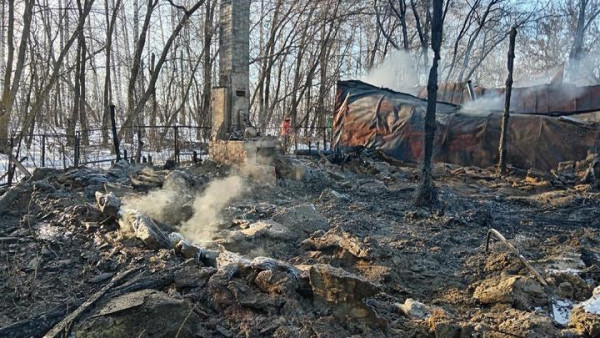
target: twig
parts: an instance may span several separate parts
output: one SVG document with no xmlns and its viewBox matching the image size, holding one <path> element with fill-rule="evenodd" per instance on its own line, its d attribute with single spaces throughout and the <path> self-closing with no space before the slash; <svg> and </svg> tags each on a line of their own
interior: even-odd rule
<svg viewBox="0 0 600 338">
<path fill-rule="evenodd" d="M 175 337 L 176 338 L 178 338 L 181 331 L 188 319 L 194 310 L 194 306 L 192 306 L 188 314 L 185 318 L 184 320 L 180 326 Z"/>
<path fill-rule="evenodd" d="M 493 235 L 508 247 L 510 251 L 514 253 L 521 261 L 535 276 L 540 282 L 543 286 L 547 287 L 548 285 L 544 278 L 542 276 L 528 261 L 520 252 L 519 250 L 506 240 L 504 236 L 494 229 L 490 229 L 487 234 L 486 247 L 485 249 L 487 253 L 489 250 L 489 245 L 492 234 Z"/>
</svg>

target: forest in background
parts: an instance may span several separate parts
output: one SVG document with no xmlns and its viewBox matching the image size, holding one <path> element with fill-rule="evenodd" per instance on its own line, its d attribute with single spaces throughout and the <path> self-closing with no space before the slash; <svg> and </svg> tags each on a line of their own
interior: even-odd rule
<svg viewBox="0 0 600 338">
<path fill-rule="evenodd" d="M 116 105 L 117 125 L 124 127 L 139 125 L 210 125 L 210 93 L 218 78 L 218 44 L 219 0 L 0 0 L 0 55 L 0 145 L 6 145 L 8 137 L 37 131 L 60 131 L 72 136 L 78 130 L 103 128 L 102 141 L 109 142 L 110 104 Z M 250 30 L 251 120 L 263 133 L 279 125 L 284 115 L 290 115 L 295 127 L 312 128 L 325 126 L 327 117 L 332 115 L 336 81 L 343 79 L 362 79 L 377 85 L 405 91 L 418 84 L 425 84 L 432 57 L 431 45 L 431 0 L 251 0 Z M 507 38 L 512 25 L 519 29 L 516 47 L 515 84 L 523 86 L 549 82 L 554 74 L 563 70 L 567 81 L 582 85 L 599 83 L 600 57 L 598 51 L 600 0 L 531 1 L 527 0 L 448 0 L 443 7 L 444 34 L 442 42 L 439 81 L 454 82 L 471 80 L 476 84 L 491 87 L 502 86 L 506 75 Z M 84 131 L 81 142 L 89 142 Z"/>
</svg>

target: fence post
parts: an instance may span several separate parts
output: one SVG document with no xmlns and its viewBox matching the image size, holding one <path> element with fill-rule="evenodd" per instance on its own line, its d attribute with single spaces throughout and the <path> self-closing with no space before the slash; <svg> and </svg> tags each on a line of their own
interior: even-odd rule
<svg viewBox="0 0 600 338">
<path fill-rule="evenodd" d="M 128 161 L 127 149 L 124 149 L 123 154 L 124 160 L 127 161 Z M 118 157 L 119 159 L 121 158 L 119 157 Z"/>
<path fill-rule="evenodd" d="M 63 145 L 61 145 L 61 150 L 63 166 L 63 169 L 67 169 L 67 164 L 66 157 L 65 146 Z"/>
<path fill-rule="evenodd" d="M 138 139 L 137 146 L 135 161 L 137 163 L 142 163 L 140 162 L 142 155 L 142 149 L 143 145 L 142 136 L 142 128 L 139 126 L 138 125 L 137 136 Z"/>
<path fill-rule="evenodd" d="M 80 133 L 79 130 L 76 134 L 75 138 L 74 157 L 74 167 L 78 167 L 80 162 L 80 157 L 79 159 L 80 153 Z"/>
<path fill-rule="evenodd" d="M 326 142 L 327 136 L 326 138 L 327 131 L 327 127 L 324 127 L 323 130 L 323 147 L 324 151 L 327 150 L 326 147 Z"/>
<path fill-rule="evenodd" d="M 41 144 L 41 167 L 45 167 L 45 146 L 46 134 L 42 135 Z"/>
<path fill-rule="evenodd" d="M 12 161 L 8 161 L 8 172 L 7 183 L 9 187 L 12 185 L 12 182 L 14 174 L 14 165 L 10 162 Z M 9 154 L 13 155 L 12 154 L 12 152 L 14 145 L 14 141 L 13 137 L 11 137 L 9 143 Z M 18 159 L 18 154 L 17 157 Z"/>
<path fill-rule="evenodd" d="M 115 154 L 116 152 L 116 160 L 117 162 L 121 160 L 121 156 L 119 146 L 119 142 L 118 135 L 116 127 L 115 110 L 115 106 L 114 104 L 110 106 L 110 114 L 112 130 L 113 139 Z"/>
<path fill-rule="evenodd" d="M 175 163 L 178 164 L 180 163 L 179 155 L 179 151 L 178 132 L 178 126 L 174 126 L 174 143 L 175 159 Z"/>
</svg>

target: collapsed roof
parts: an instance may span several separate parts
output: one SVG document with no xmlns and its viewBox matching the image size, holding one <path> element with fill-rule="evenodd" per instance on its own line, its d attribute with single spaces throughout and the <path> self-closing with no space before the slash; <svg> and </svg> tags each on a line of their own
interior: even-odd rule
<svg viewBox="0 0 600 338">
<path fill-rule="evenodd" d="M 589 151 L 596 151 L 598 142 L 597 111 L 600 106 L 600 86 L 588 87 L 570 87 L 572 91 L 560 90 L 561 86 L 552 85 L 527 88 L 518 88 L 514 90 L 509 123 L 507 146 L 508 163 L 521 168 L 534 168 L 545 170 L 556 168 L 559 162 L 584 159 Z M 380 150 L 386 155 L 398 160 L 408 162 L 419 162 L 423 155 L 424 120 L 427 101 L 423 98 L 378 87 L 356 80 L 338 82 L 333 127 L 333 145 L 344 147 L 361 146 Z M 486 107 L 489 102 L 482 100 L 483 106 L 471 105 L 471 109 L 465 109 L 457 104 L 438 101 L 436 119 L 437 128 L 434 143 L 434 160 L 466 166 L 492 167 L 498 160 L 498 146 L 502 113 L 492 104 Z M 439 97 L 463 105 L 469 101 L 466 85 L 441 85 Z M 499 89 L 487 90 L 478 88 L 480 97 L 490 97 L 482 94 L 495 92 L 503 95 Z M 425 94 L 420 90 L 419 96 Z"/>
</svg>

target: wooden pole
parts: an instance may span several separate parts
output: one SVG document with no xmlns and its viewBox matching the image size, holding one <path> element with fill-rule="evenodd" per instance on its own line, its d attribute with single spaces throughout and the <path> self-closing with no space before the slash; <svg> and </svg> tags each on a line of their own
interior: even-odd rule
<svg viewBox="0 0 600 338">
<path fill-rule="evenodd" d="M 499 175 L 506 173 L 506 153 L 507 133 L 509 117 L 510 104 L 513 81 L 513 68 L 515 55 L 514 52 L 517 32 L 516 27 L 513 26 L 510 31 L 509 46 L 507 65 L 508 75 L 506 80 L 505 99 L 505 104 L 501 127 L 501 132 L 499 148 Z"/>
<path fill-rule="evenodd" d="M 135 159 L 136 163 L 141 163 L 142 151 L 143 146 L 142 135 L 142 128 L 138 126 L 137 131 L 137 137 L 138 141 L 137 144 L 136 155 Z"/>
<path fill-rule="evenodd" d="M 80 162 L 80 134 L 81 133 L 77 132 L 75 137 L 74 154 L 74 167 L 78 167 Z"/>
<path fill-rule="evenodd" d="M 121 160 L 121 156 L 119 146 L 119 140 L 116 126 L 115 111 L 115 105 L 111 105 L 110 108 L 110 115 L 112 131 L 114 150 L 116 154 L 116 160 L 117 162 Z"/>
<path fill-rule="evenodd" d="M 174 126 L 174 143 L 175 159 L 175 163 L 178 164 L 180 163 L 179 158 L 179 149 L 178 130 L 178 126 Z"/>
<path fill-rule="evenodd" d="M 41 144 L 41 167 L 45 167 L 45 145 L 46 135 L 42 135 Z"/>
</svg>

